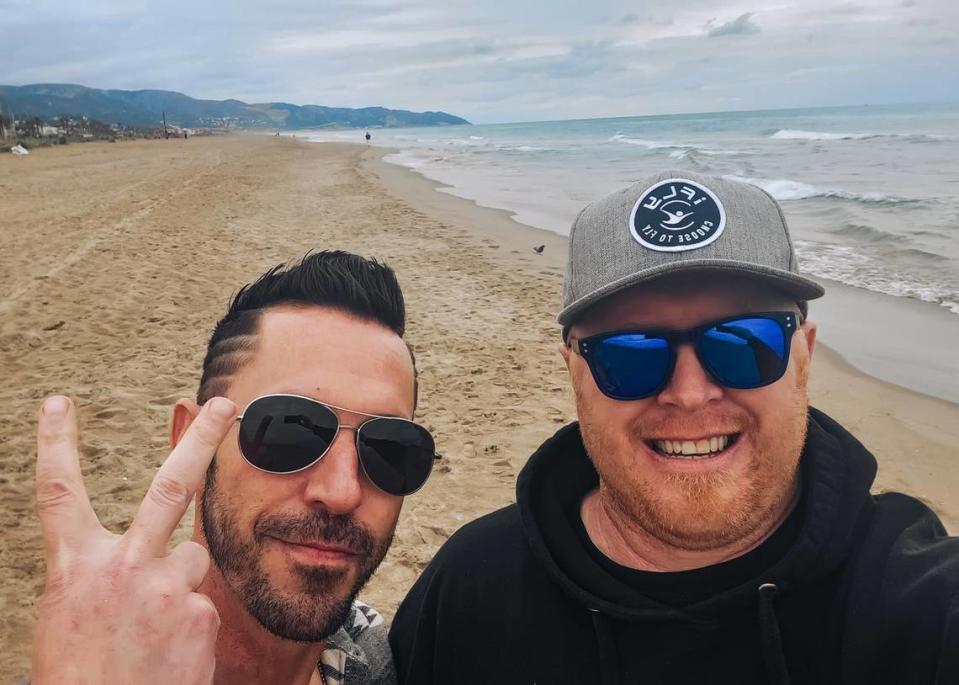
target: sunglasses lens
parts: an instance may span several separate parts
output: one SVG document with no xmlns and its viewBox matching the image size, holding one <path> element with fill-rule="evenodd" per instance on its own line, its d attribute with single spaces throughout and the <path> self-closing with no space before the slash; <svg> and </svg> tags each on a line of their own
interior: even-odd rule
<svg viewBox="0 0 959 685">
<path fill-rule="evenodd" d="M 242 453 L 250 464 L 262 470 L 277 473 L 287 473 L 297 471 L 310 465 L 326 452 L 335 437 L 338 426 L 337 418 L 331 409 L 304 398 L 288 396 L 268 396 L 257 399 L 246 408 L 239 429 L 239 442 Z"/>
<path fill-rule="evenodd" d="M 433 465 L 435 450 L 433 438 L 425 428 L 406 420 L 387 418 L 375 418 L 364 423 L 358 433 L 358 447 L 360 460 L 364 470 L 372 483 L 385 492 L 395 495 L 408 495 L 417 490 L 426 482 Z"/>
<path fill-rule="evenodd" d="M 746 317 L 720 323 L 706 330 L 700 339 L 698 347 L 701 360 L 715 378 L 723 385 L 735 388 L 755 388 L 770 384 L 782 376 L 788 364 L 788 339 L 782 325 L 776 319 L 759 317 Z"/>
<path fill-rule="evenodd" d="M 612 335 L 592 343 L 590 366 L 596 383 L 603 393 L 615 399 L 638 399 L 652 395 L 661 388 L 671 367 L 671 353 L 668 341 L 662 338 L 648 336 L 641 333 L 623 333 Z"/>
</svg>

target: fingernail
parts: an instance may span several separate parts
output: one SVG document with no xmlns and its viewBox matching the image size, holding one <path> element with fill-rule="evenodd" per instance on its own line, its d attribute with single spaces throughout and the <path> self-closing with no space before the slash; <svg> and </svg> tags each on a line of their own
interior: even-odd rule
<svg viewBox="0 0 959 685">
<path fill-rule="evenodd" d="M 225 398 L 219 397 L 214 397 L 209 402 L 211 414 L 215 417 L 221 419 L 227 419 L 232 417 L 236 413 L 236 408 L 233 402 Z"/>
<path fill-rule="evenodd" d="M 60 417 L 66 414 L 70 405 L 68 398 L 61 396 L 51 396 L 45 400 L 42 409 L 44 415 L 52 417 Z"/>
</svg>

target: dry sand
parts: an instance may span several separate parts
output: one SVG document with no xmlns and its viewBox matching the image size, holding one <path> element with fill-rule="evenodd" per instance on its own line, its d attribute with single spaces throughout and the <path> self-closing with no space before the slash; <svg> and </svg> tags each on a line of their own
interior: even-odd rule
<svg viewBox="0 0 959 685">
<path fill-rule="evenodd" d="M 364 147 L 310 144 L 285 138 L 236 136 L 221 138 L 82 145 L 40 150 L 26 158 L 0 157 L 0 410 L 0 672 L 5 682 L 27 672 L 33 605 L 42 583 L 43 559 L 32 494 L 35 413 L 42 397 L 58 391 L 71 395 L 80 407 L 83 468 L 95 508 L 106 527 L 119 532 L 129 523 L 154 471 L 166 455 L 168 415 L 176 398 L 194 395 L 207 336 L 235 289 L 275 264 L 295 259 L 312 249 L 341 248 L 386 259 L 397 271 L 406 292 L 410 317 L 409 336 L 416 350 L 421 376 L 420 419 L 433 429 L 443 459 L 427 487 L 407 501 L 392 550 L 363 596 L 389 616 L 440 543 L 464 522 L 512 501 L 514 478 L 532 450 L 573 414 L 554 321 L 561 285 L 564 238 L 514 224 L 507 215 L 434 191 L 435 184 L 378 160 L 376 151 Z M 901 489 L 923 497 L 937 509 L 952 530 L 959 530 L 959 474 L 953 461 L 959 439 L 959 407 L 865 377 L 828 350 L 820 349 L 813 371 L 813 401 L 857 434 L 881 461 L 878 489 Z M 531 246 L 546 243 L 544 256 L 533 254 Z"/>
</svg>

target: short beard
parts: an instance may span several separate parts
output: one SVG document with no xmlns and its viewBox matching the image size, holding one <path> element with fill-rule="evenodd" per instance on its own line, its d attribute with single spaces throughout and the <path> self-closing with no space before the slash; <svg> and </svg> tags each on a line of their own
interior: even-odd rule
<svg viewBox="0 0 959 685">
<path fill-rule="evenodd" d="M 734 476 L 725 472 L 712 474 L 665 474 L 665 488 L 682 501 L 681 512 L 658 497 L 655 489 L 647 486 L 635 491 L 626 491 L 608 486 L 601 480 L 602 499 L 626 520 L 639 523 L 640 527 L 656 539 L 675 548 L 690 551 L 704 551 L 722 547 L 749 536 L 765 519 L 760 515 L 764 510 L 758 505 L 757 488 L 754 480 L 740 487 L 737 497 L 740 506 L 730 507 L 720 493 L 734 485 Z M 692 520 L 700 523 L 699 527 L 688 525 Z"/>
<path fill-rule="evenodd" d="M 725 471 L 708 474 L 665 474 L 662 482 L 651 483 L 631 468 L 635 437 L 623 442 L 613 439 L 577 394 L 577 406 L 584 446 L 599 475 L 600 483 L 600 501 L 618 518 L 640 529 L 658 541 L 673 548 L 691 551 L 706 551 L 726 547 L 748 539 L 762 537 L 760 529 L 778 523 L 778 516 L 786 510 L 793 495 L 801 450 L 805 442 L 808 414 L 806 384 L 807 368 L 800 371 L 796 397 L 788 410 L 795 419 L 784 427 L 784 432 L 762 443 L 753 445 L 754 454 L 745 479 Z M 727 417 L 716 425 L 739 425 L 741 430 L 758 436 L 754 419 L 746 416 Z M 655 434 L 651 426 L 638 424 L 628 428 L 631 436 Z"/>
<path fill-rule="evenodd" d="M 354 599 L 383 559 L 393 539 L 393 529 L 383 540 L 377 540 L 367 528 L 348 515 L 334 515 L 320 509 L 300 516 L 286 515 L 262 516 L 254 522 L 251 540 L 243 536 L 235 514 L 218 488 L 215 460 L 207 471 L 205 488 L 201 498 L 201 521 L 212 561 L 249 612 L 267 631 L 281 638 L 301 642 L 320 642 L 336 632 L 347 619 Z M 296 595 L 281 592 L 271 582 L 268 574 L 260 564 L 260 542 L 267 536 L 291 541 L 311 539 L 342 543 L 358 554 L 359 564 L 356 578 L 346 593 L 336 594 L 348 573 L 340 569 L 300 566 L 293 567 L 302 589 Z"/>
</svg>

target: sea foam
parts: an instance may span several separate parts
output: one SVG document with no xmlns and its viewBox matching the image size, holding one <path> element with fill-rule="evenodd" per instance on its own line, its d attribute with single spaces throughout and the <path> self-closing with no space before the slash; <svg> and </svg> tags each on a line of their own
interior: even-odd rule
<svg viewBox="0 0 959 685">
<path fill-rule="evenodd" d="M 889 264 L 878 261 L 868 256 L 860 249 L 850 246 L 816 243 L 811 241 L 793 240 L 804 272 L 850 285 L 899 297 L 906 297 L 937 304 L 954 313 L 959 313 L 959 293 L 953 292 L 947 284 L 932 282 L 907 272 L 890 270 Z"/>
<path fill-rule="evenodd" d="M 799 200 L 819 197 L 841 199 L 870 204 L 899 204 L 920 203 L 920 200 L 891 196 L 876 192 L 864 193 L 855 193 L 837 189 L 823 189 L 807 183 L 786 179 L 769 179 L 744 177 L 728 174 L 725 178 L 758 186 L 780 201 Z"/>
<path fill-rule="evenodd" d="M 712 156 L 734 156 L 747 154 L 739 150 L 730 150 L 702 147 L 696 144 L 686 143 L 677 143 L 668 141 L 644 139 L 627 137 L 623 134 L 616 134 L 608 139 L 607 142 L 620 143 L 642 147 L 651 150 L 671 150 L 669 157 L 675 159 L 684 159 L 692 154 Z"/>
<path fill-rule="evenodd" d="M 827 132 L 787 129 L 781 129 L 768 136 L 773 139 L 787 140 L 830 141 L 853 140 L 866 140 L 878 138 L 895 138 L 918 142 L 935 142 L 949 140 L 948 137 L 917 133 L 884 133 L 862 132 Z"/>
<path fill-rule="evenodd" d="M 806 140 L 821 141 L 844 140 L 861 140 L 879 137 L 879 134 L 869 133 L 849 133 L 825 132 L 785 129 L 781 129 L 769 136 L 774 139 L 791 140 Z"/>
<path fill-rule="evenodd" d="M 628 137 L 623 134 L 616 134 L 609 138 L 607 142 L 615 142 L 644 147 L 647 149 L 690 149 L 696 146 L 673 143 L 666 141 L 662 141 L 634 138 Z"/>
</svg>

